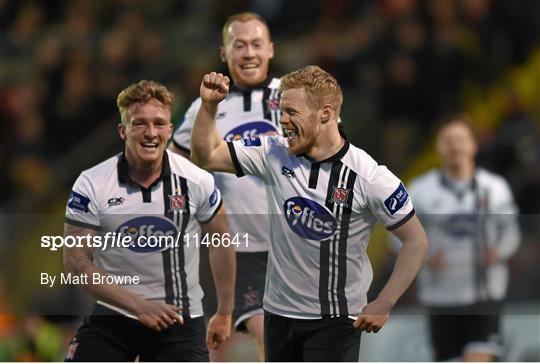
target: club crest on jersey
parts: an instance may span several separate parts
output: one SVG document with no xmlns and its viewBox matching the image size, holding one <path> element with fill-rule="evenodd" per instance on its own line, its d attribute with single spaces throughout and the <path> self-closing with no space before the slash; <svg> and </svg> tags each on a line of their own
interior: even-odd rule
<svg viewBox="0 0 540 364">
<path fill-rule="evenodd" d="M 280 100 L 278 99 L 270 99 L 266 101 L 267 105 L 270 110 L 276 111 L 280 109 Z"/>
<path fill-rule="evenodd" d="M 348 207 L 348 203 L 347 202 L 349 194 L 351 190 L 349 189 L 337 187 L 334 186 L 332 195 L 330 199 L 330 201 L 336 204 L 341 205 Z"/>
<path fill-rule="evenodd" d="M 185 210 L 185 197 L 181 195 L 177 194 L 173 195 L 169 195 L 170 205 L 169 213 L 170 212 L 184 212 Z"/>
</svg>

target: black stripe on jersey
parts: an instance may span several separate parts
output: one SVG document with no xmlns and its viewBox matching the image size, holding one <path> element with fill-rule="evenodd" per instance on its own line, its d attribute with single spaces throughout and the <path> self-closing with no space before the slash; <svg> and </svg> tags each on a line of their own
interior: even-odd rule
<svg viewBox="0 0 540 364">
<path fill-rule="evenodd" d="M 263 93 L 262 102 L 263 118 L 267 120 L 271 120 L 274 122 L 276 122 L 272 119 L 272 115 L 271 110 L 270 111 L 268 100 L 269 102 L 272 93 L 272 89 L 267 87 L 268 88 L 264 88 Z"/>
<path fill-rule="evenodd" d="M 184 243 L 177 251 L 178 255 L 178 259 L 180 267 L 180 273 L 182 292 L 182 313 L 188 315 L 190 314 L 189 306 L 189 302 L 187 282 L 187 275 L 185 269 L 185 264 Z M 189 193 L 186 179 L 180 176 L 180 180 L 181 192 L 184 197 L 184 210 L 181 215 L 182 219 L 182 224 L 180 234 L 181 237 L 184 237 L 187 226 L 189 222 L 190 216 Z"/>
<path fill-rule="evenodd" d="M 330 308 L 328 294 L 329 272 L 330 238 L 321 242 L 320 251 L 320 259 L 319 264 L 320 268 L 319 285 L 319 299 L 321 307 L 321 314 L 324 318 L 330 315 Z"/>
<path fill-rule="evenodd" d="M 243 110 L 244 112 L 248 112 L 251 111 L 251 91 L 244 91 L 242 92 L 243 96 Z"/>
<path fill-rule="evenodd" d="M 330 304 L 328 296 L 329 288 L 328 290 L 330 279 L 329 275 L 330 273 L 330 247 L 331 241 L 334 241 L 335 237 L 330 238 L 321 242 L 319 268 L 320 266 L 319 287 L 319 299 L 321 306 L 321 314 L 323 317 L 330 316 Z M 334 203 L 332 200 L 333 186 L 337 185 L 342 165 L 340 161 L 333 163 L 329 179 L 325 204 L 329 211 L 334 211 Z"/>
<path fill-rule="evenodd" d="M 172 273 L 173 283 L 173 287 L 175 290 L 175 300 L 176 300 L 175 304 L 179 307 L 181 306 L 180 298 L 179 297 L 180 293 L 179 280 L 179 264 L 176 251 L 182 247 L 174 246 L 172 249 L 172 262 L 173 266 Z M 174 182 L 174 191 L 173 189 L 175 195 L 179 193 L 179 176 L 173 173 L 172 177 Z M 175 210 L 174 215 L 175 219 L 174 222 L 176 226 L 180 227 L 180 212 Z"/>
<path fill-rule="evenodd" d="M 173 249 L 165 249 L 162 253 L 162 259 L 163 263 L 164 275 L 165 299 L 166 304 L 174 304 L 174 291 L 172 279 L 171 262 L 171 253 Z M 170 197 L 168 197 L 173 195 L 172 190 L 171 182 L 170 178 L 163 178 L 163 191 L 164 213 L 165 217 L 173 221 L 174 217 L 173 212 L 170 207 Z"/>
<path fill-rule="evenodd" d="M 234 146 L 232 142 L 227 142 L 228 147 L 231 158 L 236 171 L 236 173 L 235 173 L 237 177 L 242 177 L 245 175 L 242 169 L 237 156 Z"/>
<path fill-rule="evenodd" d="M 312 162 L 312 164 L 310 172 L 309 183 L 308 187 L 312 189 L 316 189 L 317 187 L 318 178 L 320 169 L 320 164 L 318 163 Z"/>
<path fill-rule="evenodd" d="M 349 192 L 345 205 L 343 207 L 343 211 L 341 219 L 341 225 L 338 252 L 338 273 L 339 273 L 337 285 L 337 296 L 340 316 L 347 317 L 348 315 L 348 308 L 345 290 L 347 275 L 347 244 L 349 233 L 350 220 L 352 212 L 352 206 L 354 194 L 354 185 L 356 181 L 357 174 L 351 169 L 349 168 L 346 183 L 346 188 Z"/>
</svg>

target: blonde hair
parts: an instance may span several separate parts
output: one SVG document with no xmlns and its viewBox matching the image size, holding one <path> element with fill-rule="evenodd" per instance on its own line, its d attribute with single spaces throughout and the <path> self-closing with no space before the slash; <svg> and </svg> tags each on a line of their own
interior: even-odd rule
<svg viewBox="0 0 540 364">
<path fill-rule="evenodd" d="M 137 83 L 132 84 L 120 92 L 117 98 L 117 106 L 121 115 L 122 123 L 125 123 L 127 119 L 126 113 L 129 106 L 136 103 L 147 104 L 151 99 L 155 99 L 165 106 L 170 108 L 174 99 L 174 95 L 161 83 L 154 81 L 142 80 Z"/>
<path fill-rule="evenodd" d="M 281 78 L 280 93 L 288 89 L 304 88 L 307 98 L 308 105 L 315 110 L 321 108 L 328 103 L 334 108 L 336 115 L 339 115 L 341 106 L 343 101 L 343 94 L 340 86 L 335 78 L 327 72 L 317 66 L 311 65 L 285 75 Z"/>
<path fill-rule="evenodd" d="M 226 21 L 222 29 L 222 45 L 225 45 L 228 35 L 229 27 L 233 22 L 238 21 L 244 23 L 252 20 L 256 20 L 260 22 L 264 25 L 267 30 L 268 36 L 270 40 L 270 32 L 267 24 L 265 20 L 259 15 L 255 13 L 251 12 L 242 12 L 229 16 Z"/>
</svg>

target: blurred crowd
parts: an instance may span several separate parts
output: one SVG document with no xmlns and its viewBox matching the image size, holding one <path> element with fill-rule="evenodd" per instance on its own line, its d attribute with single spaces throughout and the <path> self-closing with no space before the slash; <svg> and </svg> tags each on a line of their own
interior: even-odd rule
<svg viewBox="0 0 540 364">
<path fill-rule="evenodd" d="M 0 0 L 0 209 L 4 212 L 27 211 L 47 211 L 48 207 L 35 203 L 43 196 L 63 196 L 81 168 L 77 166 L 68 172 L 73 178 L 59 183 L 53 163 L 66 155 L 101 126 L 110 124 L 110 134 L 114 133 L 117 117 L 116 96 L 122 88 L 141 79 L 152 79 L 164 83 L 175 92 L 174 122 L 181 123 L 181 116 L 198 93 L 201 76 L 211 70 L 227 71 L 218 56 L 221 27 L 228 15 L 241 11 L 255 11 L 268 21 L 277 53 L 270 69 L 277 76 L 308 64 L 317 64 L 334 75 L 343 87 L 345 98 L 341 117 L 351 140 L 400 174 L 429 143 L 433 124 L 442 114 L 463 110 L 464 89 L 468 87 L 483 92 L 498 82 L 509 68 L 526 62 L 529 54 L 540 46 L 540 1 L 532 0 L 419 0 L 217 1 L 67 0 L 34 1 Z M 506 177 L 511 184 L 522 212 L 539 214 L 540 156 L 539 110 L 528 110 L 510 89 L 497 128 L 482 136 L 479 163 Z M 532 269 L 525 275 L 536 282 L 540 278 L 535 263 L 525 261 L 540 256 L 537 243 L 526 247 L 533 250 L 516 259 L 526 259 L 515 269 Z M 0 335 L 11 326 L 2 309 Z M 38 350 L 38 333 L 32 333 L 33 349 Z M 79 155 L 86 165 L 94 163 Z M 517 296 L 528 296 L 518 288 Z M 46 360 L 50 357 L 36 355 L 37 359 Z M 104 151 L 111 155 L 119 150 Z"/>
<path fill-rule="evenodd" d="M 353 140 L 400 172 L 423 145 L 417 141 L 425 136 L 434 120 L 443 113 L 460 110 L 464 83 L 474 83 L 486 87 L 498 80 L 509 65 L 522 63 L 540 39 L 540 4 L 533 0 L 514 1 L 494 0 L 390 0 L 368 1 L 339 0 L 301 1 L 147 1 L 133 0 L 101 1 L 18 1 L 2 0 L 0 4 L 0 104 L 1 132 L 0 163 L 1 167 L 0 206 L 19 194 L 42 195 L 58 189 L 49 162 L 67 152 L 100 124 L 113 123 L 116 116 L 115 99 L 118 92 L 128 84 L 144 78 L 161 81 L 176 91 L 178 116 L 188 107 L 187 101 L 196 96 L 201 75 L 212 69 L 224 70 L 217 52 L 221 25 L 229 14 L 243 10 L 258 11 L 269 23 L 277 50 L 273 71 L 278 75 L 307 64 L 318 64 L 336 76 L 345 90 L 345 101 L 342 118 Z"/>
</svg>

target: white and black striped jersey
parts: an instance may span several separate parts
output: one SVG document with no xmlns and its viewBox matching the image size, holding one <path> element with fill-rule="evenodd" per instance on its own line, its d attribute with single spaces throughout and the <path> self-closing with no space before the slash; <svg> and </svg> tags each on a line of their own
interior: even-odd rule
<svg viewBox="0 0 540 364">
<path fill-rule="evenodd" d="M 216 118 L 216 124 L 219 134 L 227 141 L 255 138 L 260 135 L 268 135 L 283 134 L 279 122 L 281 112 L 279 106 L 279 88 L 280 80 L 276 78 L 270 78 L 258 87 L 250 89 L 241 89 L 232 84 L 229 94 L 223 101 L 219 103 Z M 231 234 L 249 234 L 248 244 L 241 244 L 236 247 L 237 251 L 248 252 L 267 251 L 269 246 L 267 199 L 263 183 L 259 178 L 250 176 L 240 179 L 231 174 L 215 172 L 214 176 L 218 187 L 221 191 L 226 202 L 225 207 L 227 211 Z M 198 98 L 187 111 L 184 121 L 176 131 L 173 137 L 174 144 L 182 150 L 189 151 L 190 145 L 191 131 L 202 100 Z"/>
<path fill-rule="evenodd" d="M 430 306 L 450 306 L 471 304 L 488 300 L 500 300 L 505 296 L 508 280 L 508 273 L 505 261 L 517 250 L 520 239 L 520 232 L 518 224 L 518 212 L 508 185 L 503 178 L 482 169 L 477 169 L 473 180 L 468 183 L 451 180 L 438 170 L 433 170 L 411 182 L 409 189 L 411 196 L 415 202 L 415 208 L 426 230 L 430 243 L 428 258 L 440 249 L 445 256 L 445 268 L 440 271 L 430 269 L 425 266 L 418 276 L 418 286 L 419 299 L 422 304 Z M 487 245 L 496 248 L 501 259 L 499 263 L 488 267 L 483 263 L 484 249 Z"/>
<path fill-rule="evenodd" d="M 401 181 L 385 167 L 377 164 L 366 152 L 346 142 L 342 149 L 333 156 L 323 161 L 317 162 L 304 155 L 289 155 L 286 138 L 278 136 L 231 142 L 228 145 L 238 176 L 246 174 L 259 176 L 265 182 L 270 220 L 270 248 L 263 308 L 274 314 L 295 318 L 345 317 L 358 315 L 367 302 L 367 292 L 372 280 L 372 270 L 366 251 L 373 227 L 378 219 L 387 229 L 393 229 L 404 223 L 414 215 L 414 208 Z"/>
<path fill-rule="evenodd" d="M 134 245 L 127 247 L 109 247 L 105 250 L 94 249 L 94 263 L 110 275 L 121 276 L 138 276 L 141 282 L 137 285 L 124 285 L 125 288 L 148 300 L 161 300 L 173 305 L 182 306 L 184 315 L 199 316 L 203 314 L 201 301 L 203 292 L 199 284 L 199 247 L 194 240 L 188 241 L 185 237 L 192 238 L 201 231 L 199 223 L 209 222 L 217 212 L 222 202 L 220 192 L 216 187 L 212 175 L 194 165 L 189 160 L 166 150 L 163 159 L 163 168 L 160 176 L 148 189 L 140 186 L 130 178 L 126 159 L 123 152 L 81 173 L 74 185 L 67 204 L 66 219 L 68 223 L 97 230 L 99 235 L 114 232 L 132 237 Z M 180 236 L 178 244 L 163 244 L 153 246 L 143 239 L 161 235 Z M 99 302 L 120 312 L 126 312 L 107 304 Z"/>
</svg>

